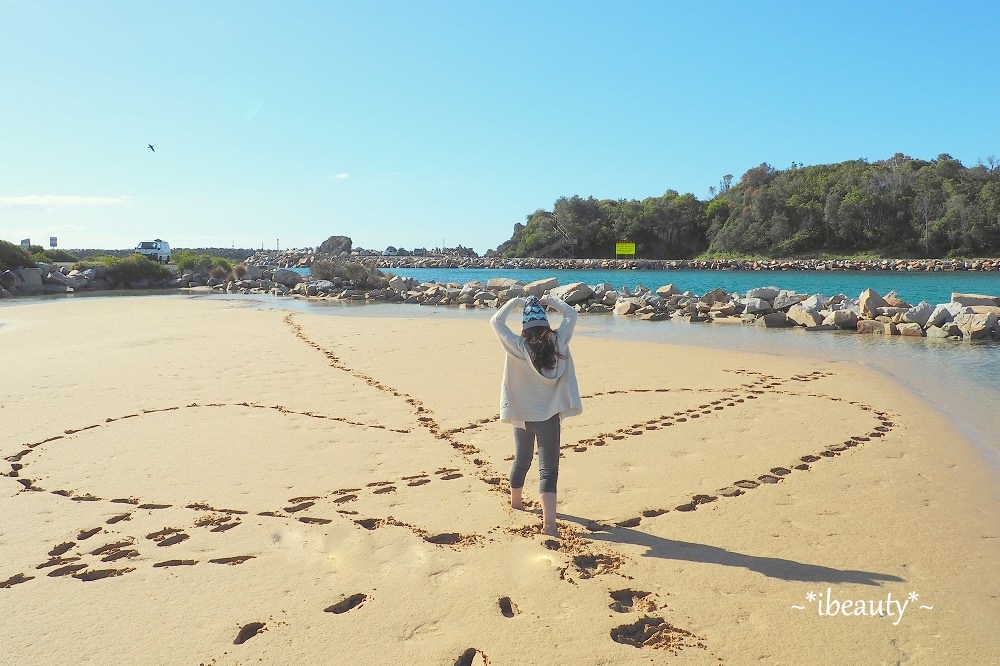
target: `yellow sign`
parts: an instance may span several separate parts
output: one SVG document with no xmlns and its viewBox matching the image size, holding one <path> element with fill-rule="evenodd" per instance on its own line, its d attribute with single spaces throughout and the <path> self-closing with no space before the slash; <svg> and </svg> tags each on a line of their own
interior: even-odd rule
<svg viewBox="0 0 1000 666">
<path fill-rule="evenodd" d="M 635 250 L 636 244 L 633 242 L 616 242 L 616 255 L 635 255 Z"/>
</svg>

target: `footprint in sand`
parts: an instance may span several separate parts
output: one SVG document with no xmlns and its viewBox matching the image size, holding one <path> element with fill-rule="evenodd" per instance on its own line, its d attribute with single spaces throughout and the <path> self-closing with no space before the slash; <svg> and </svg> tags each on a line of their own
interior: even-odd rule
<svg viewBox="0 0 1000 666">
<path fill-rule="evenodd" d="M 502 614 L 504 617 L 511 618 L 520 613 L 518 607 L 513 603 L 509 597 L 503 597 L 498 600 L 498 604 Z"/>
<path fill-rule="evenodd" d="M 242 627 L 237 636 L 233 642 L 236 645 L 240 645 L 255 636 L 266 628 L 266 624 L 261 622 L 252 622 Z"/>
<path fill-rule="evenodd" d="M 485 654 L 474 648 L 468 648 L 454 662 L 455 666 L 464 666 L 485 665 L 489 663 L 489 662 Z"/>
<path fill-rule="evenodd" d="M 657 608 L 656 604 L 653 600 L 650 592 L 622 589 L 624 590 L 611 591 L 610 595 L 613 601 L 608 605 L 611 610 L 619 613 L 636 612 L 640 611 L 645 612 L 654 612 Z"/>
<path fill-rule="evenodd" d="M 368 599 L 367 595 L 360 593 L 356 593 L 325 609 L 324 612 L 336 614 L 342 614 L 360 606 Z"/>
<path fill-rule="evenodd" d="M 610 633 L 612 640 L 620 644 L 629 645 L 640 648 L 664 649 L 676 654 L 681 648 L 693 645 L 703 645 L 702 640 L 689 631 L 675 627 L 660 617 L 644 617 L 634 623 L 613 628 Z"/>
</svg>

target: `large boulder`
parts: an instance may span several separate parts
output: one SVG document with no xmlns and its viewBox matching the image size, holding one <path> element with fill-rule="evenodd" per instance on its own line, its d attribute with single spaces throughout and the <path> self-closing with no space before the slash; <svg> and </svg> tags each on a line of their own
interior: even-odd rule
<svg viewBox="0 0 1000 666">
<path fill-rule="evenodd" d="M 352 247 L 352 238 L 345 236 L 331 236 L 317 248 L 317 254 L 326 254 L 339 255 L 343 253 L 350 254 Z"/>
<path fill-rule="evenodd" d="M 550 277 L 532 282 L 524 286 L 524 291 L 530 295 L 539 296 L 543 295 L 546 291 L 550 291 L 559 285 L 558 279 L 554 277 Z"/>
<path fill-rule="evenodd" d="M 772 306 L 775 310 L 784 310 L 805 300 L 807 296 L 802 294 L 798 294 L 794 292 L 782 291 L 773 299 Z"/>
<path fill-rule="evenodd" d="M 795 304 L 789 308 L 787 315 L 788 319 L 795 324 L 808 327 L 820 325 L 823 323 L 823 318 L 816 309 L 809 307 L 805 307 L 801 304 Z"/>
<path fill-rule="evenodd" d="M 956 315 L 961 314 L 966 307 L 956 302 L 951 302 L 944 304 L 940 304 L 934 307 L 927 320 L 924 326 L 941 326 L 945 323 L 952 321 Z"/>
<path fill-rule="evenodd" d="M 857 330 L 858 317 L 852 310 L 843 309 L 833 311 L 824 318 L 823 325 L 831 325 L 843 330 Z"/>
<path fill-rule="evenodd" d="M 860 311 L 864 316 L 874 319 L 879 313 L 877 309 L 890 306 L 875 290 L 869 288 L 862 292 L 859 298 Z"/>
<path fill-rule="evenodd" d="M 488 279 L 486 286 L 490 291 L 503 291 L 509 289 L 514 286 L 522 284 L 517 280 L 512 278 L 500 277 L 496 277 Z"/>
<path fill-rule="evenodd" d="M 678 295 L 682 292 L 672 283 L 670 284 L 664 285 L 655 290 L 657 294 L 664 298 L 668 298 L 674 295 Z"/>
<path fill-rule="evenodd" d="M 802 301 L 801 300 L 801 305 L 806 308 L 812 308 L 818 311 L 824 309 L 830 301 L 830 299 L 824 295 L 819 293 L 809 296 Z"/>
<path fill-rule="evenodd" d="M 952 293 L 951 300 L 965 306 L 980 305 L 989 305 L 1000 306 L 1000 297 L 987 295 L 975 294 Z"/>
<path fill-rule="evenodd" d="M 297 272 L 283 268 L 279 268 L 274 271 L 271 280 L 276 283 L 288 287 L 292 287 L 302 281 L 302 276 Z"/>
<path fill-rule="evenodd" d="M 739 301 L 744 307 L 744 311 L 749 314 L 753 314 L 772 311 L 773 310 L 771 301 L 756 297 L 746 297 L 748 298 L 739 299 Z"/>
<path fill-rule="evenodd" d="M 560 298 L 568 304 L 573 304 L 585 301 L 593 295 L 593 290 L 587 285 L 581 282 L 576 282 L 555 288 L 550 290 L 550 294 Z"/>
<path fill-rule="evenodd" d="M 37 268 L 19 268 L 15 270 L 15 274 L 20 278 L 21 282 L 17 289 L 18 295 L 32 295 L 44 293 L 44 287 L 42 279 L 42 271 Z"/>
<path fill-rule="evenodd" d="M 7 289 L 14 289 L 19 285 L 21 281 L 19 277 L 9 270 L 5 270 L 0 275 L 0 287 Z"/>
<path fill-rule="evenodd" d="M 746 295 L 746 299 L 757 298 L 768 301 L 772 301 L 779 295 L 780 290 L 775 287 L 763 287 L 759 288 L 754 288 L 749 290 Z"/>
<path fill-rule="evenodd" d="M 619 298 L 614 307 L 613 311 L 614 315 L 625 316 L 633 314 L 643 306 L 638 299 L 630 298 Z"/>
<path fill-rule="evenodd" d="M 862 319 L 857 321 L 856 328 L 858 333 L 863 334 L 875 334 L 892 335 L 894 332 L 892 323 L 868 319 Z"/>
<path fill-rule="evenodd" d="M 986 338 L 996 331 L 998 322 L 997 315 L 993 313 L 985 314 L 959 314 L 954 319 L 954 324 L 959 328 L 962 333 L 963 337 L 969 340 L 974 340 Z"/>
<path fill-rule="evenodd" d="M 917 323 L 900 323 L 895 325 L 899 335 L 904 336 L 923 337 L 924 333 L 921 325 Z"/>
<path fill-rule="evenodd" d="M 901 315 L 901 321 L 905 323 L 915 323 L 922 327 L 926 326 L 929 318 L 935 307 L 925 301 L 921 301 L 917 306 L 912 307 Z"/>
<path fill-rule="evenodd" d="M 961 338 L 962 336 L 961 330 L 952 322 L 948 322 L 939 327 L 934 325 L 927 327 L 925 333 L 927 338 L 947 338 L 956 337 Z"/>
<path fill-rule="evenodd" d="M 728 293 L 724 290 L 720 288 L 715 288 L 702 296 L 700 301 L 711 307 L 717 303 L 729 303 L 731 299 Z"/>
<path fill-rule="evenodd" d="M 794 325 L 788 318 L 784 312 L 779 311 L 777 312 L 772 312 L 761 315 L 754 323 L 755 326 L 767 328 L 785 328 Z"/>
</svg>

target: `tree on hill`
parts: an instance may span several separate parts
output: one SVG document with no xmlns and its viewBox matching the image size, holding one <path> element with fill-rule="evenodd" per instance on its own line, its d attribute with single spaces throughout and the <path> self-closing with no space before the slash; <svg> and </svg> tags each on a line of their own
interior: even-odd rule
<svg viewBox="0 0 1000 666">
<path fill-rule="evenodd" d="M 556 199 L 552 211 L 537 210 L 515 226 L 512 238 L 497 248 L 497 253 L 506 257 L 542 255 L 563 237 L 575 239 L 576 257 L 614 257 L 615 241 L 635 241 L 638 256 L 646 258 L 686 258 L 701 254 L 787 257 L 823 253 L 876 253 L 888 256 L 995 256 L 1000 254 L 1000 165 L 995 158 L 968 168 L 946 153 L 929 162 L 898 153 L 888 159 L 871 163 L 862 159 L 832 164 L 808 166 L 794 164 L 782 171 L 764 163 L 750 169 L 734 184 L 728 174 L 706 202 L 670 189 L 661 196 L 637 200 L 600 200 L 575 196 Z"/>
</svg>

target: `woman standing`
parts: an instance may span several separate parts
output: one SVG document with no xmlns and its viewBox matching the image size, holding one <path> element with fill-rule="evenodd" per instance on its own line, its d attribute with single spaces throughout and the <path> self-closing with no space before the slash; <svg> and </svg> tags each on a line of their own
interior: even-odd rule
<svg viewBox="0 0 1000 666">
<path fill-rule="evenodd" d="M 543 532 L 550 536 L 559 537 L 556 521 L 556 495 L 560 450 L 561 419 L 582 413 L 582 406 L 569 344 L 577 318 L 576 310 L 555 296 L 531 297 L 514 298 L 506 302 L 491 319 L 491 324 L 506 353 L 500 400 L 500 420 L 514 426 L 515 459 L 510 472 L 511 504 L 514 509 L 523 509 L 522 492 L 525 476 L 531 464 L 537 443 L 539 462 L 539 489 L 543 520 Z M 506 323 L 508 315 L 518 306 L 523 306 L 522 331 L 520 335 L 515 334 Z M 551 306 L 560 312 L 562 319 L 557 329 L 552 329 L 545 313 L 545 306 Z"/>
</svg>

